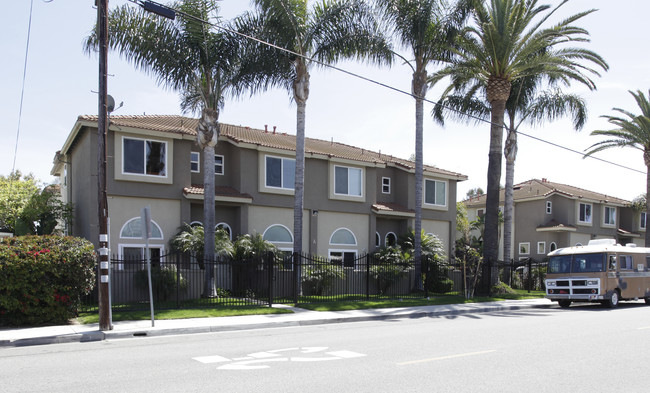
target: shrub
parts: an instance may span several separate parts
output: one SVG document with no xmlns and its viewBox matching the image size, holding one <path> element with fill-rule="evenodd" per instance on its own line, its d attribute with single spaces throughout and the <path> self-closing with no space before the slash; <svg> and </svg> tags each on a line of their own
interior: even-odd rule
<svg viewBox="0 0 650 393">
<path fill-rule="evenodd" d="M 82 295 L 88 294 L 94 287 L 96 260 L 92 244 L 86 240 L 78 238 L 54 236 L 26 236 L 5 239 L 0 244 L 0 325 L 36 325 L 65 323 L 76 314 L 80 305 Z"/>
<path fill-rule="evenodd" d="M 346 275 L 343 266 L 334 265 L 327 262 L 322 262 L 305 268 L 304 271 L 305 276 L 303 280 L 304 289 L 313 295 L 318 296 L 324 296 L 337 279 L 344 279 Z"/>
<path fill-rule="evenodd" d="M 179 285 L 182 292 L 186 291 L 187 285 L 187 281 L 182 274 L 177 274 L 177 270 L 175 265 L 170 265 L 168 266 L 155 266 L 151 268 L 152 293 L 156 301 L 166 301 L 170 296 L 176 292 L 177 286 L 177 277 L 180 277 L 180 281 Z M 146 269 L 137 271 L 135 275 L 135 283 L 138 288 L 148 291 L 148 274 Z"/>
</svg>

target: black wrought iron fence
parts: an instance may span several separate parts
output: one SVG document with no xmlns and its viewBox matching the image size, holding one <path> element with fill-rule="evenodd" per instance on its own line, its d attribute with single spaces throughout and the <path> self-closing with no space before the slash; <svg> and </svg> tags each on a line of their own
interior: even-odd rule
<svg viewBox="0 0 650 393">
<path fill-rule="evenodd" d="M 275 303 L 299 304 L 345 300 L 400 299 L 419 298 L 437 295 L 463 295 L 469 293 L 468 289 L 479 282 L 480 268 L 423 256 L 422 262 L 408 261 L 383 261 L 370 254 L 348 259 L 327 259 L 308 255 L 270 254 L 261 257 L 244 259 L 222 258 L 201 263 L 188 253 L 172 253 L 152 259 L 151 276 L 154 305 L 156 309 L 173 309 L 230 306 L 271 305 Z M 112 257 L 110 273 L 111 303 L 114 310 L 149 310 L 148 276 L 145 259 L 120 259 Z M 498 264 L 500 279 L 515 288 L 534 290 L 543 289 L 543 281 L 546 269 L 544 264 L 531 260 Z M 83 311 L 91 311 L 97 308 L 97 296 L 94 292 L 83 301 Z"/>
</svg>

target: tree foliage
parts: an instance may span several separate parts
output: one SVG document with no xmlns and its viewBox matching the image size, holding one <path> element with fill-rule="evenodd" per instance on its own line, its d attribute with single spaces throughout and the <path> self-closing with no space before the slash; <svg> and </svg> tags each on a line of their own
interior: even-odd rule
<svg viewBox="0 0 650 393">
<path fill-rule="evenodd" d="M 68 222 L 72 217 L 72 205 L 61 201 L 57 186 L 49 186 L 42 188 L 32 174 L 23 175 L 19 170 L 7 176 L 0 176 L 0 231 L 10 232 L 19 235 L 42 235 L 55 233 L 59 222 Z"/>
</svg>

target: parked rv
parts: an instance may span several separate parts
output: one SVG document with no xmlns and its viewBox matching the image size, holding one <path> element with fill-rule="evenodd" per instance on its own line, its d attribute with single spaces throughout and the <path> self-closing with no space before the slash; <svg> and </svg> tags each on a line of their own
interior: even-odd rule
<svg viewBox="0 0 650 393">
<path fill-rule="evenodd" d="M 547 276 L 545 281 L 547 298 L 558 302 L 561 307 L 569 307 L 572 302 L 600 302 L 611 308 L 616 307 L 620 300 L 634 300 L 645 299 L 646 304 L 650 304 L 650 248 L 640 247 L 630 244 L 623 246 L 617 243 L 612 239 L 596 239 L 589 242 L 587 246 L 577 246 L 558 249 L 548 254 L 549 259 Z"/>
</svg>

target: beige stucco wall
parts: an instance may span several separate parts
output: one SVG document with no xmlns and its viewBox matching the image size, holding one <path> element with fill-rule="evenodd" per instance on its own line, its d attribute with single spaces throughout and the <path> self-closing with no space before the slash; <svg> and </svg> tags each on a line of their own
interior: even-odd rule
<svg viewBox="0 0 650 393">
<path fill-rule="evenodd" d="M 110 220 L 109 236 L 111 253 L 117 255 L 119 252 L 119 244 L 142 245 L 145 243 L 144 239 L 120 239 L 120 231 L 126 222 L 135 217 L 141 217 L 141 209 L 146 206 L 150 206 L 151 212 L 151 218 L 161 229 L 163 233 L 163 239 L 150 239 L 150 245 L 163 245 L 164 252 L 168 251 L 168 243 L 171 237 L 177 233 L 181 224 L 181 203 L 177 200 L 125 197 L 112 196 L 108 198 L 108 205 Z"/>
<path fill-rule="evenodd" d="M 336 212 L 320 211 L 318 219 L 318 247 L 317 254 L 323 256 L 329 256 L 329 250 L 356 250 L 359 256 L 368 252 L 370 219 L 369 215 L 363 214 L 338 213 Z M 357 246 L 330 245 L 330 239 L 333 233 L 340 228 L 345 228 L 349 230 L 355 235 Z"/>
<path fill-rule="evenodd" d="M 422 228 L 425 233 L 433 233 L 443 242 L 445 251 L 449 254 L 451 252 L 450 243 L 450 226 L 448 221 L 422 220 Z"/>
<path fill-rule="evenodd" d="M 570 239 L 569 244 L 569 246 L 574 246 L 579 243 L 586 246 L 591 238 L 591 234 L 576 233 L 571 233 L 569 239 Z"/>
<path fill-rule="evenodd" d="M 274 207 L 249 206 L 248 223 L 249 233 L 253 234 L 254 233 L 264 234 L 265 230 L 271 226 L 277 224 L 285 226 L 290 231 L 293 237 L 293 209 L 286 209 Z M 306 209 L 303 213 L 303 250 L 307 250 L 309 238 L 309 213 Z M 292 245 L 287 246 L 292 247 Z"/>
</svg>

